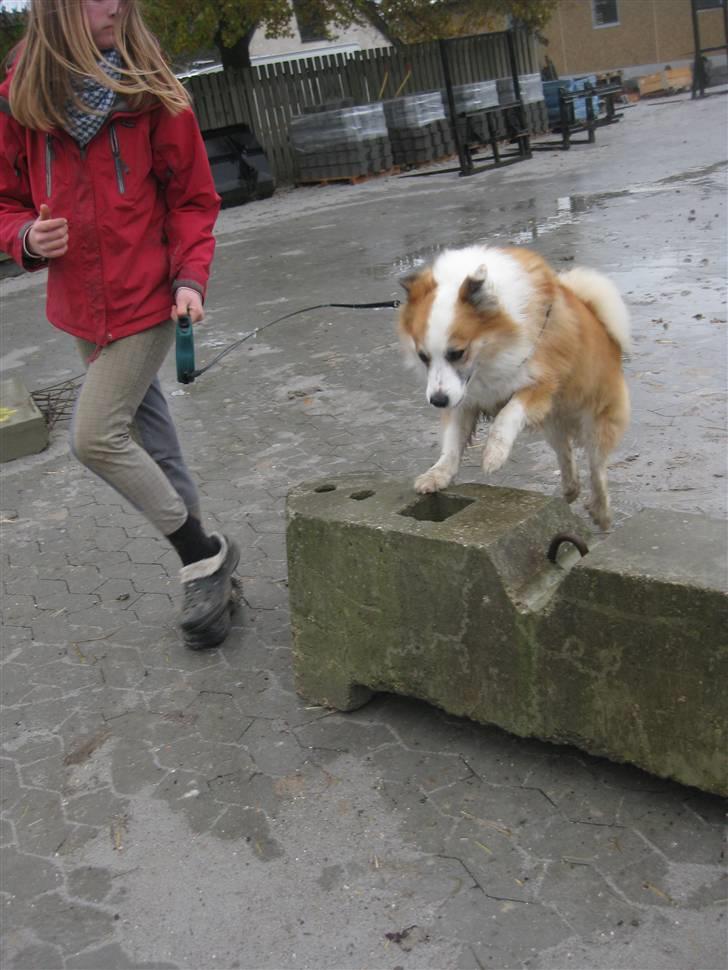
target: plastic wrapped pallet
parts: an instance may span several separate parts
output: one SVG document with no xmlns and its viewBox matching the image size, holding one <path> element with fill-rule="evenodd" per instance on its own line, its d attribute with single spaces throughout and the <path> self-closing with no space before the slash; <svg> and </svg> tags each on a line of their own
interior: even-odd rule
<svg viewBox="0 0 728 970">
<path fill-rule="evenodd" d="M 384 109 L 387 127 L 391 129 L 410 129 L 423 127 L 445 118 L 445 109 L 441 91 L 435 91 L 397 98 L 384 102 Z"/>
<path fill-rule="evenodd" d="M 482 81 L 464 85 L 454 86 L 453 91 L 456 113 L 462 113 L 473 112 L 497 106 L 499 101 L 496 81 Z"/>
<path fill-rule="evenodd" d="M 338 145 L 357 146 L 361 140 L 361 126 L 359 120 L 353 113 L 354 108 L 345 108 L 292 117 L 289 127 L 289 138 L 295 151 L 305 153 L 317 152 Z"/>
<path fill-rule="evenodd" d="M 387 137 L 387 123 L 383 103 L 376 102 L 370 104 L 358 106 L 351 109 L 353 117 L 358 125 L 363 140 L 374 138 Z"/>
<path fill-rule="evenodd" d="M 543 82 L 539 74 L 519 75 L 519 83 L 521 91 L 521 97 L 524 104 L 538 103 L 544 101 L 544 93 Z M 497 86 L 499 101 L 501 105 L 513 103 L 516 99 L 512 76 L 497 79 Z"/>
<path fill-rule="evenodd" d="M 434 161 L 452 154 L 454 146 L 441 91 L 436 91 L 393 99 L 384 103 L 385 116 L 395 165 L 409 167 Z"/>
<path fill-rule="evenodd" d="M 293 117 L 289 126 L 289 138 L 297 159 L 300 181 L 320 181 L 332 179 L 349 179 L 382 172 L 392 168 L 392 150 L 389 142 L 383 106 L 379 103 L 349 107 Z"/>
</svg>

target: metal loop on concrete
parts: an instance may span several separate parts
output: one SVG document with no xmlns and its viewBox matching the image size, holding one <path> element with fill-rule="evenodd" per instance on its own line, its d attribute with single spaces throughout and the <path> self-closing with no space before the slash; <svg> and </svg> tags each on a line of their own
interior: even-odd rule
<svg viewBox="0 0 728 970">
<path fill-rule="evenodd" d="M 558 533 L 551 541 L 548 549 L 547 556 L 552 563 L 556 563 L 558 550 L 562 543 L 568 542 L 574 545 L 583 557 L 588 554 L 589 550 L 585 542 L 577 536 L 567 533 Z"/>
</svg>

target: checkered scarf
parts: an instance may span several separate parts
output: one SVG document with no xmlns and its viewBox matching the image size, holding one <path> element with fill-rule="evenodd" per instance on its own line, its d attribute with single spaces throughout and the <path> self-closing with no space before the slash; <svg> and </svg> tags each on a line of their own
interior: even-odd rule
<svg viewBox="0 0 728 970">
<path fill-rule="evenodd" d="M 66 129 L 81 147 L 85 147 L 95 136 L 106 121 L 116 97 L 116 93 L 90 76 L 72 82 L 76 96 L 88 110 L 82 110 L 72 100 L 66 103 Z M 99 62 L 100 68 L 112 78 L 118 80 L 122 77 L 121 72 L 114 69 L 122 66 L 121 56 L 117 50 L 103 51 L 104 61 Z M 110 67 L 105 62 L 114 66 Z"/>
</svg>

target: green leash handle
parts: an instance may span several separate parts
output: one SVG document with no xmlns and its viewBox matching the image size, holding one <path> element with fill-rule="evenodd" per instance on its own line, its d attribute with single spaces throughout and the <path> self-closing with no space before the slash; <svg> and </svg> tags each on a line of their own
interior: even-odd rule
<svg viewBox="0 0 728 970">
<path fill-rule="evenodd" d="M 177 320 L 176 335 L 176 357 L 177 379 L 179 383 L 186 384 L 194 382 L 196 376 L 193 328 L 189 315 L 180 315 Z"/>
</svg>

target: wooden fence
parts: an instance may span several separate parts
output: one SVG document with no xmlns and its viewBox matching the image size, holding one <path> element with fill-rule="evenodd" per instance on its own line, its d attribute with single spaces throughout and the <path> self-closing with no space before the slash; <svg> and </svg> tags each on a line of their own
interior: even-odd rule
<svg viewBox="0 0 728 970">
<path fill-rule="evenodd" d="M 439 45 L 436 41 L 397 48 L 381 48 L 358 51 L 352 55 L 336 54 L 192 77 L 185 82 L 193 98 L 196 113 L 203 131 L 244 122 L 252 129 L 265 150 L 278 184 L 290 182 L 295 178 L 295 159 L 288 140 L 289 120 L 304 109 L 332 100 L 352 98 L 357 105 L 392 98 L 398 90 L 401 96 L 441 89 L 445 86 Z M 452 83 L 456 85 L 511 76 L 507 33 L 501 32 L 448 40 L 448 54 Z M 538 69 L 534 43 L 524 31 L 514 31 L 512 35 L 518 74 L 536 73 Z"/>
</svg>

